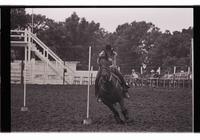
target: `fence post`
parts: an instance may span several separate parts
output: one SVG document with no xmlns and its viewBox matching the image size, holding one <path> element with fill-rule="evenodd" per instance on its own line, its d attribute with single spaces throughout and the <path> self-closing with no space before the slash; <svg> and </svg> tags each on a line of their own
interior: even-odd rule
<svg viewBox="0 0 200 140">
<path fill-rule="evenodd" d="M 142 80 L 142 85 L 140 86 L 143 86 L 143 78 L 141 78 Z"/>
<path fill-rule="evenodd" d="M 176 66 L 174 66 L 174 75 L 176 72 Z"/>
<path fill-rule="evenodd" d="M 28 34 L 29 31 L 29 33 L 31 33 L 31 29 L 29 28 L 28 27 L 28 32 L 27 32 L 28 38 L 28 41 L 30 44 L 31 40 L 30 34 Z"/>
<path fill-rule="evenodd" d="M 167 79 L 168 89 L 170 88 L 170 80 L 172 79 Z"/>
<path fill-rule="evenodd" d="M 179 79 L 177 79 L 177 86 L 179 89 Z"/>
<path fill-rule="evenodd" d="M 175 89 L 175 79 L 173 79 L 173 85 Z"/>
<path fill-rule="evenodd" d="M 148 81 L 149 79 L 149 87 L 151 87 L 151 79 L 149 77 Z"/>
<path fill-rule="evenodd" d="M 163 86 L 165 89 L 165 79 L 163 79 Z"/>
<path fill-rule="evenodd" d="M 27 33 L 27 29 L 25 29 L 24 36 L 24 42 L 28 43 L 27 42 L 28 40 Z"/>
<path fill-rule="evenodd" d="M 158 84 L 159 80 L 157 77 L 157 87 L 158 89 Z"/>
</svg>

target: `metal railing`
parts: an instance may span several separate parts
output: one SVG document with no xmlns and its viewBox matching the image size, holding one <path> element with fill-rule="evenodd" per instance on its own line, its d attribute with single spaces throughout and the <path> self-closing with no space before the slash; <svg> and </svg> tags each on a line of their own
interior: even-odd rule
<svg viewBox="0 0 200 140">
<path fill-rule="evenodd" d="M 145 87 L 162 88 L 192 88 L 192 79 L 184 78 L 177 79 L 171 78 L 172 79 L 160 78 L 135 78 L 137 79 L 131 78 L 127 78 L 126 76 L 126 80 L 129 85 L 135 87 Z"/>
</svg>

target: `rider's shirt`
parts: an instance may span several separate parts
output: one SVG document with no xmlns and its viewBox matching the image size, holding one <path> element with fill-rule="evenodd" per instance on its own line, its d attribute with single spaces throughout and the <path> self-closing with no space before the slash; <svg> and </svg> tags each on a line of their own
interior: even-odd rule
<svg viewBox="0 0 200 140">
<path fill-rule="evenodd" d="M 108 67 L 114 64 L 114 58 L 115 60 L 114 56 L 115 58 L 117 54 L 114 50 L 113 53 L 114 54 L 109 55 L 109 54 L 104 51 L 106 50 L 102 50 L 99 54 L 97 61 L 98 64 L 101 68 L 101 66 Z"/>
<path fill-rule="evenodd" d="M 138 76 L 136 73 L 132 73 L 132 77 L 135 79 L 139 77 Z"/>
</svg>

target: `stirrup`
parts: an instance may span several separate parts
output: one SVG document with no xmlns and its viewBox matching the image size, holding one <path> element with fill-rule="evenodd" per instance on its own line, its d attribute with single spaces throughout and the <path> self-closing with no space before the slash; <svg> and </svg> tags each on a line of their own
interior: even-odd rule
<svg viewBox="0 0 200 140">
<path fill-rule="evenodd" d="M 103 101 L 98 97 L 97 99 L 97 103 L 98 101 L 99 103 Z"/>
</svg>

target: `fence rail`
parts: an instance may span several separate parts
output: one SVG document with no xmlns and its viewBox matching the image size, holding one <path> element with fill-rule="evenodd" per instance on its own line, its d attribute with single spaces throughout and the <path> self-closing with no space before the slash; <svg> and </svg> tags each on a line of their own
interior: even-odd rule
<svg viewBox="0 0 200 140">
<path fill-rule="evenodd" d="M 185 78 L 179 79 L 173 79 L 157 78 L 144 78 L 130 79 L 130 78 L 128 79 L 126 78 L 127 83 L 131 86 L 136 87 L 150 87 L 157 88 L 155 87 L 160 88 L 192 88 L 192 79 L 183 79 Z"/>
</svg>

